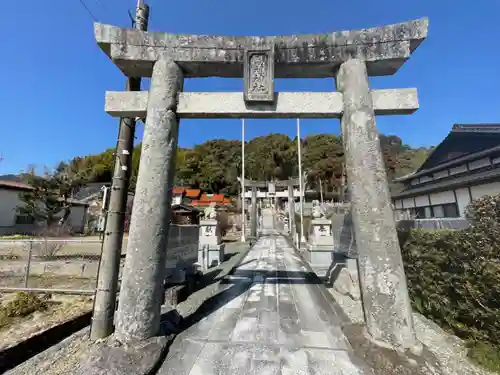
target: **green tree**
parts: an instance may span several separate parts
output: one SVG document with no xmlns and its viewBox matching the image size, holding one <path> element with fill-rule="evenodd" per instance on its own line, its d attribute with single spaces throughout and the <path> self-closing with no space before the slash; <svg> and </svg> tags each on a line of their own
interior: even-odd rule
<svg viewBox="0 0 500 375">
<path fill-rule="evenodd" d="M 236 187 L 237 177 L 241 169 L 241 142 L 232 140 L 217 139 L 208 141 L 200 145 L 194 146 L 194 154 L 189 154 L 189 161 L 187 164 L 191 170 L 196 171 L 193 177 L 193 182 L 198 186 L 204 190 L 219 193 L 233 193 Z"/>
<path fill-rule="evenodd" d="M 37 175 L 33 167 L 29 169 L 27 173 L 22 174 L 22 180 L 32 188 L 20 194 L 20 204 L 16 209 L 19 214 L 31 218 L 35 222 L 41 224 L 44 230 L 58 234 L 65 224 L 71 212 L 72 204 L 72 198 L 85 183 L 88 179 L 88 170 L 76 169 L 75 164 L 71 164 L 60 163 L 53 171 L 46 169 L 42 175 Z"/>
<path fill-rule="evenodd" d="M 214 139 L 190 148 L 179 148 L 176 157 L 176 185 L 190 185 L 201 188 L 207 192 L 233 194 L 238 194 L 239 184 L 237 179 L 241 174 L 241 142 L 236 140 Z M 297 139 L 290 139 L 287 135 L 275 133 L 255 138 L 245 144 L 246 178 L 258 180 L 281 180 L 298 175 Z M 324 191 L 334 192 L 339 190 L 343 171 L 344 155 L 342 138 L 333 134 L 317 134 L 302 139 L 303 170 L 308 173 L 308 187 L 318 190 L 318 181 L 322 179 Z M 399 137 L 379 134 L 380 141 L 389 182 L 395 178 L 411 172 L 418 168 L 426 158 L 430 150 L 425 148 L 414 149 L 404 144 Z M 75 158 L 66 165 L 73 171 L 88 171 L 88 182 L 111 182 L 114 168 L 114 149 L 110 148 L 102 153 Z M 132 161 L 131 190 L 135 189 L 141 153 L 141 143 L 134 147 Z"/>
<path fill-rule="evenodd" d="M 321 178 L 324 191 L 337 191 L 340 187 L 343 168 L 342 167 L 344 160 L 344 153 L 341 138 L 333 134 L 319 134 L 306 137 L 303 141 L 303 162 L 304 168 L 308 173 L 308 185 L 315 189 L 319 189 L 318 183 Z"/>
<path fill-rule="evenodd" d="M 274 133 L 266 136 L 257 137 L 248 142 L 245 149 L 246 174 L 249 178 L 257 180 L 283 180 L 293 175 L 297 168 L 297 158 L 296 147 L 293 141 L 287 135 Z"/>
</svg>

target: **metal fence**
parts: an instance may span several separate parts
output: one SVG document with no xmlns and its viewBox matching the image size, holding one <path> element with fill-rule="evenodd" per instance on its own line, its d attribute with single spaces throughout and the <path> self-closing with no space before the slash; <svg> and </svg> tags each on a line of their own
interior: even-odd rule
<svg viewBox="0 0 500 375">
<path fill-rule="evenodd" d="M 38 290 L 74 292 L 76 294 L 92 294 L 95 287 L 101 253 L 102 241 L 94 238 L 67 238 L 63 239 L 43 238 L 32 238 L 34 239 L 11 240 L 0 240 L 0 290 L 7 291 L 12 289 L 19 290 Z"/>
<path fill-rule="evenodd" d="M 85 294 L 93 295 L 95 290 L 102 248 L 102 242 L 97 236 L 93 237 L 13 239 L 0 239 L 0 292 L 21 291 L 31 291 L 52 293 Z M 169 235 L 167 254 L 167 268 L 171 270 L 188 258 L 188 262 L 196 261 L 197 250 L 199 239 L 199 225 L 171 225 Z M 125 236 L 122 247 L 122 254 L 121 265 L 123 267 L 128 240 Z"/>
</svg>

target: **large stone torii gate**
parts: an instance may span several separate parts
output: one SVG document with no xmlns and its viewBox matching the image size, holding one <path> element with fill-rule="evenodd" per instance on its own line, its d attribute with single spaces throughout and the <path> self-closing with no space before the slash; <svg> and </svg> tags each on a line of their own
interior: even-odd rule
<svg viewBox="0 0 500 375">
<path fill-rule="evenodd" d="M 359 251 L 359 265 L 362 299 L 367 331 L 373 339 L 397 348 L 410 348 L 416 344 L 411 308 L 375 121 L 375 115 L 412 113 L 418 108 L 417 89 L 370 90 L 368 76 L 393 75 L 427 36 L 428 22 L 425 18 L 404 23 L 355 31 L 344 31 L 324 34 L 270 37 L 227 37 L 144 32 L 95 23 L 95 36 L 99 45 L 127 77 L 152 77 L 149 92 L 106 92 L 105 110 L 111 115 L 121 117 L 146 117 L 139 171 L 116 322 L 115 338 L 122 342 L 135 342 L 149 339 L 159 333 L 165 263 L 173 181 L 180 118 L 340 118 L 346 158 L 347 173 L 352 199 L 354 230 Z M 244 77 L 244 93 L 182 93 L 184 77 Z M 322 78 L 335 77 L 338 92 L 274 93 L 274 78 Z"/>
</svg>

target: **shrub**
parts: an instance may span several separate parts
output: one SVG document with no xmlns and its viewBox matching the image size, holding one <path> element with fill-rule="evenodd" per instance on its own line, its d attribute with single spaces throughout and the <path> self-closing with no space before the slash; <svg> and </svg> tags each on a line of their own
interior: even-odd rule
<svg viewBox="0 0 500 375">
<path fill-rule="evenodd" d="M 476 234 L 481 236 L 490 243 L 494 243 L 500 239 L 500 194 L 489 196 L 485 196 L 474 201 L 466 208 L 466 216 L 470 223 L 471 230 Z"/>
<path fill-rule="evenodd" d="M 403 247 L 403 256 L 410 294 L 414 308 L 419 312 L 435 321 L 461 338 L 475 342 L 488 342 L 496 346 L 500 345 L 500 202 L 500 194 L 492 197 L 484 197 L 472 202 L 468 208 L 467 215 L 471 224 L 469 228 L 462 230 L 443 230 L 437 231 L 415 230 L 410 231 L 409 237 Z"/>
<path fill-rule="evenodd" d="M 47 309 L 48 306 L 47 301 L 50 297 L 47 295 L 45 295 L 41 298 L 34 293 L 18 292 L 15 299 L 11 301 L 6 305 L 5 309 L 9 317 L 21 317 L 26 316 L 36 311 L 43 310 Z"/>
<path fill-rule="evenodd" d="M 500 372 L 500 347 L 491 345 L 483 342 L 479 342 L 472 345 L 469 350 L 469 357 L 475 362 L 483 366 L 492 371 Z"/>
<path fill-rule="evenodd" d="M 0 305 L 0 327 L 6 326 L 11 318 L 27 316 L 36 311 L 45 311 L 48 307 L 48 300 L 50 299 L 50 295 L 45 295 L 40 298 L 36 294 L 23 292 L 18 292 L 15 298 L 7 303 L 6 305 Z"/>
</svg>

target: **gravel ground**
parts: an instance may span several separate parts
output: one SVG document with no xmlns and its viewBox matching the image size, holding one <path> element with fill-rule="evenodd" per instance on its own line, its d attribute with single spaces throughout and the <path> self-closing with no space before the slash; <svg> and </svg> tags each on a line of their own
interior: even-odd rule
<svg viewBox="0 0 500 375">
<path fill-rule="evenodd" d="M 417 338 L 425 346 L 427 351 L 437 360 L 437 367 L 440 369 L 434 374 L 453 375 L 493 375 L 494 373 L 488 371 L 472 363 L 467 357 L 467 350 L 462 340 L 455 336 L 446 332 L 434 323 L 420 314 L 414 313 L 413 316 Z M 362 309 L 360 301 L 354 301 L 349 297 L 341 294 L 332 289 L 328 289 L 353 323 L 362 324 L 364 321 Z M 433 372 L 428 373 L 433 375 Z"/>
<path fill-rule="evenodd" d="M 78 365 L 85 357 L 89 351 L 91 345 L 88 339 L 88 328 L 72 335 L 65 340 L 32 358 L 21 365 L 7 372 L 6 375 L 58 375 L 62 374 L 69 375 L 76 374 Z M 179 304 L 176 308 L 180 315 L 186 317 L 196 311 L 203 302 L 212 296 L 218 293 L 220 280 L 236 266 L 249 248 L 247 244 L 235 242 L 226 244 L 226 261 L 219 266 L 210 270 L 205 275 L 206 286 L 190 295 L 186 300 Z"/>
</svg>

